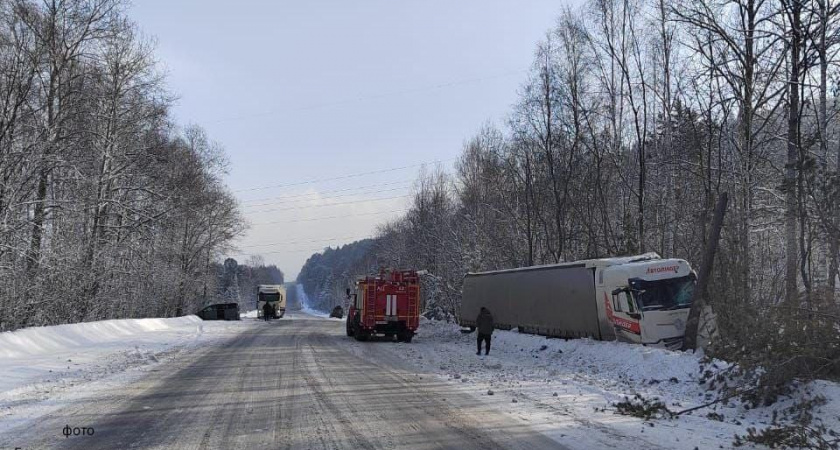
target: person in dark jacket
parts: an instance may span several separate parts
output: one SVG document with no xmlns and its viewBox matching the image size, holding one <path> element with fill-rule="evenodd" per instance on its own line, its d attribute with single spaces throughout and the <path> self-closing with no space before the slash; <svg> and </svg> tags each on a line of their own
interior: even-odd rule
<svg viewBox="0 0 840 450">
<path fill-rule="evenodd" d="M 482 341 L 485 341 L 485 355 L 489 354 L 491 342 L 491 338 L 494 327 L 493 317 L 489 310 L 485 307 L 481 307 L 480 311 L 476 319 L 476 324 L 478 332 L 477 339 L 477 355 L 481 354 Z"/>
<path fill-rule="evenodd" d="M 266 302 L 263 307 L 263 316 L 265 321 L 269 320 L 273 314 L 272 308 L 270 303 Z"/>
</svg>

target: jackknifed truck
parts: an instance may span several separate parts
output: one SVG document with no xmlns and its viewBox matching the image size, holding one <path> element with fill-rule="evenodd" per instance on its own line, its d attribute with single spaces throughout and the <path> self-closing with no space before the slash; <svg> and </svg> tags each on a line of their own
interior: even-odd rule
<svg viewBox="0 0 840 450">
<path fill-rule="evenodd" d="M 613 340 L 674 348 L 681 347 L 696 277 L 687 261 L 680 259 L 663 259 L 655 252 L 636 256 L 587 260 L 565 263 L 467 274 L 464 278 L 460 316 L 460 325 L 474 329 L 475 321 L 481 307 L 487 307 L 493 315 L 495 327 L 501 329 L 517 328 L 521 332 L 564 338 L 591 338 L 599 340 Z"/>
</svg>

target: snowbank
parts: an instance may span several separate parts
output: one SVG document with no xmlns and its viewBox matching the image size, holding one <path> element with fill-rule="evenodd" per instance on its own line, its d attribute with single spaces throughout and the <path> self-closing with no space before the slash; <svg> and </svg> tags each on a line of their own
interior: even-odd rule
<svg viewBox="0 0 840 450">
<path fill-rule="evenodd" d="M 672 448 L 676 449 L 731 448 L 734 434 L 745 434 L 748 427 L 764 428 L 772 423 L 774 412 L 790 406 L 796 399 L 785 399 L 770 408 L 750 409 L 734 401 L 699 410 L 676 418 L 649 421 L 617 414 L 614 404 L 637 394 L 647 399 L 661 401 L 673 412 L 707 403 L 713 396 L 700 381 L 703 371 L 723 369 L 728 365 L 718 361 L 704 368 L 699 355 L 629 344 L 578 339 L 566 341 L 508 331 L 494 332 L 490 356 L 476 356 L 476 333 L 464 334 L 457 325 L 424 320 L 412 344 L 354 344 L 351 351 L 374 359 L 380 351 L 389 354 L 392 361 L 405 361 L 416 369 L 437 374 L 440 378 L 469 387 L 471 394 L 489 399 L 488 393 L 492 392 L 493 403 L 504 399 L 514 420 L 523 420 L 570 448 L 586 449 L 613 446 L 617 437 L 623 439 L 625 449 Z M 808 392 L 826 397 L 829 401 L 816 412 L 829 429 L 840 429 L 840 388 L 836 383 L 818 382 L 800 391 L 797 396 Z"/>
<path fill-rule="evenodd" d="M 192 315 L 178 318 L 158 319 L 136 319 L 112 320 L 44 327 L 36 327 L 10 332 L 0 333 L 0 361 L 6 358 L 18 358 L 37 355 L 56 354 L 83 347 L 93 347 L 117 340 L 121 340 L 144 333 L 170 331 L 187 327 L 192 328 L 204 322 L 196 316 Z"/>
<path fill-rule="evenodd" d="M 94 382 L 141 375 L 140 371 L 129 375 L 130 369 L 147 367 L 176 355 L 180 350 L 208 344 L 236 333 L 253 321 L 206 322 L 195 316 L 177 318 L 112 320 L 46 327 L 36 327 L 10 332 L 0 333 L 0 412 L 0 432 L 38 417 L 58 407 L 61 397 L 85 394 L 81 386 L 88 386 Z"/>
<path fill-rule="evenodd" d="M 329 318 L 329 313 L 325 312 L 307 307 L 309 306 L 305 306 L 301 308 L 300 312 L 301 312 L 308 315 L 317 317 L 322 318 Z"/>
</svg>

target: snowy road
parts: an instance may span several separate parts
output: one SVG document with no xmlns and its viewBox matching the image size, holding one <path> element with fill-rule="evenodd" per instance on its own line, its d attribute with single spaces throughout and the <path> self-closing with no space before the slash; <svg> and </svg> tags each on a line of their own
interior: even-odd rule
<svg viewBox="0 0 840 450">
<path fill-rule="evenodd" d="M 464 393 L 450 383 L 406 369 L 398 357 L 372 359 L 365 356 L 379 345 L 398 345 L 386 343 L 371 343 L 361 352 L 347 352 L 349 346 L 357 345 L 344 336 L 343 322 L 295 314 L 293 319 L 264 323 L 243 323 L 242 332 L 215 345 L 198 348 L 188 356 L 160 364 L 143 377 L 122 387 L 107 389 L 63 407 L 24 429 L 14 429 L 0 437 L 0 448 L 156 449 L 161 448 L 198 449 L 232 448 L 349 449 L 541 449 L 565 448 L 522 423 L 514 422 L 495 405 Z M 63 437 L 62 430 L 66 427 L 93 427 L 95 435 Z"/>
</svg>

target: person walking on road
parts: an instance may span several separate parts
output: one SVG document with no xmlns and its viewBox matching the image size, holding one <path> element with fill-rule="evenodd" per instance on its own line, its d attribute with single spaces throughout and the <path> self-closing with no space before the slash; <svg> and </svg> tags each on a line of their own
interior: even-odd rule
<svg viewBox="0 0 840 450">
<path fill-rule="evenodd" d="M 271 304 L 267 302 L 265 302 L 263 308 L 263 316 L 265 321 L 269 320 L 273 314 Z"/>
<path fill-rule="evenodd" d="M 481 355 L 482 341 L 485 341 L 485 355 L 488 355 L 490 350 L 491 340 L 492 333 L 494 329 L 494 324 L 492 315 L 486 307 L 481 307 L 480 311 L 477 317 L 476 322 L 478 332 L 477 339 L 477 355 Z"/>
</svg>

